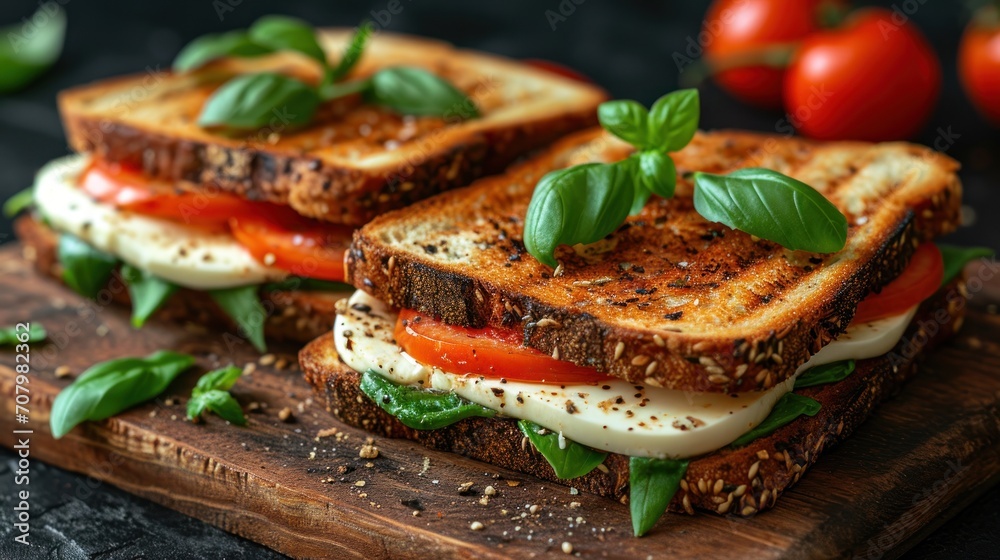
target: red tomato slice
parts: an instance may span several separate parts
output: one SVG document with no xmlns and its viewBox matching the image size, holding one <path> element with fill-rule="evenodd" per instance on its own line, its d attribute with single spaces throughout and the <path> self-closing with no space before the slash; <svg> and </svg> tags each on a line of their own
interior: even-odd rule
<svg viewBox="0 0 1000 560">
<path fill-rule="evenodd" d="M 303 217 L 289 208 L 273 205 L 277 207 L 266 212 L 259 210 L 232 217 L 229 222 L 234 237 L 259 261 L 270 266 L 274 266 L 300 276 L 333 281 L 344 281 L 344 256 L 351 243 L 353 228 L 347 226 L 325 223 Z"/>
<path fill-rule="evenodd" d="M 584 75 L 564 65 L 550 61 L 541 59 L 524 59 L 524 63 L 542 70 L 558 75 L 582 82 L 587 83 L 594 83 L 591 79 Z"/>
<path fill-rule="evenodd" d="M 395 328 L 395 338 L 400 347 L 421 363 L 437 367 L 453 373 L 467 373 L 522 382 L 560 384 L 581 383 L 596 384 L 612 379 L 606 375 L 589 368 L 553 358 L 537 350 L 522 345 L 522 334 L 519 330 L 490 327 L 474 329 L 449 325 L 413 310 L 402 309 Z"/>
<path fill-rule="evenodd" d="M 88 194 L 97 200 L 126 210 L 188 224 L 203 225 L 225 225 L 231 216 L 252 212 L 258 205 L 277 206 L 269 203 L 249 201 L 233 195 L 219 192 L 185 192 L 143 176 L 140 172 L 128 169 L 120 165 L 97 161 L 82 176 L 80 186 Z"/>
<path fill-rule="evenodd" d="M 853 320 L 856 324 L 899 314 L 926 299 L 936 292 L 942 281 L 944 268 L 941 253 L 934 243 L 924 243 L 919 247 L 902 273 L 894 280 L 882 288 L 881 293 L 871 294 L 860 303 Z"/>
</svg>

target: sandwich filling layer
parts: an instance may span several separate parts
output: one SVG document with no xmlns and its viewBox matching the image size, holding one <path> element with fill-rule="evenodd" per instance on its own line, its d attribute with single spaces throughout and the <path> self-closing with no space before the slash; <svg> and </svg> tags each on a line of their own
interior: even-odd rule
<svg viewBox="0 0 1000 560">
<path fill-rule="evenodd" d="M 334 342 L 339 355 L 348 366 L 359 372 L 372 371 L 398 384 L 452 393 L 505 415 L 531 421 L 574 441 L 596 449 L 636 457 L 687 458 L 711 452 L 729 444 L 765 420 L 780 397 L 792 389 L 796 377 L 792 377 L 767 391 L 732 394 L 692 392 L 632 384 L 621 380 L 610 380 L 596 384 L 554 384 L 532 383 L 446 371 L 420 363 L 400 348 L 392 336 L 398 314 L 377 299 L 359 290 L 350 298 L 346 311 L 337 317 L 334 328 Z M 796 376 L 811 367 L 848 359 L 865 359 L 885 354 L 897 343 L 916 310 L 914 305 L 904 313 L 865 323 L 851 325 L 846 332 L 797 369 Z"/>
</svg>

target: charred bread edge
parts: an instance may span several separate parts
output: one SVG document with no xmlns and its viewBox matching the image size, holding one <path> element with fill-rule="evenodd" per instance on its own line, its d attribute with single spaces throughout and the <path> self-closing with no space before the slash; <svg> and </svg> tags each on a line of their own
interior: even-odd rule
<svg viewBox="0 0 1000 560">
<path fill-rule="evenodd" d="M 955 279 L 922 305 L 899 343 L 890 353 L 874 359 L 860 360 L 854 373 L 841 382 L 796 391 L 819 401 L 823 406 L 815 417 L 801 417 L 765 437 L 737 449 L 726 448 L 693 460 L 668 509 L 692 514 L 697 510 L 746 517 L 774 506 L 779 496 L 797 482 L 825 449 L 848 437 L 867 417 L 876 404 L 891 397 L 916 371 L 916 365 L 926 351 L 948 338 L 960 328 L 967 302 L 964 280 Z M 306 378 L 328 409 L 343 422 L 384 437 L 409 439 L 434 449 L 462 454 L 489 464 L 560 483 L 624 503 L 628 503 L 629 457 L 609 453 L 602 467 L 571 481 L 559 480 L 546 460 L 535 450 L 517 427 L 516 419 L 505 417 L 465 419 L 439 430 L 421 431 L 406 427 L 365 396 L 359 389 L 359 375 L 340 361 L 333 344 L 331 332 L 307 345 L 298 356 Z M 936 332 L 929 332 L 927 325 L 937 325 Z"/>
<path fill-rule="evenodd" d="M 274 291 L 261 293 L 262 302 L 268 314 L 265 323 L 265 335 L 268 340 L 286 340 L 305 343 L 329 331 L 335 316 L 335 302 L 343 295 L 303 291 Z M 191 323 L 210 328 L 228 329 L 232 332 L 238 332 L 237 326 L 230 319 L 205 292 L 182 288 L 153 316 L 157 320 Z M 61 283 L 62 272 L 58 259 L 58 233 L 29 216 L 24 216 L 15 221 L 15 230 L 22 243 L 25 257 L 32 262 L 39 273 L 53 278 Z M 116 271 L 107 284 L 108 303 L 130 306 L 129 293 Z"/>
</svg>

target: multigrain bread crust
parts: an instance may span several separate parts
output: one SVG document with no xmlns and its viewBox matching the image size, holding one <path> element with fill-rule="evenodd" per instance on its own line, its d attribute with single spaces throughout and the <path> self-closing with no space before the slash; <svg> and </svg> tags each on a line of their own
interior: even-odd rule
<svg viewBox="0 0 1000 560">
<path fill-rule="evenodd" d="M 954 280 L 922 305 L 900 342 L 888 355 L 859 361 L 853 374 L 836 384 L 795 390 L 800 394 L 816 399 L 823 406 L 814 417 L 801 417 L 770 434 L 738 449 L 726 448 L 692 460 L 669 507 L 671 511 L 693 514 L 696 510 L 747 517 L 774 506 L 778 498 L 803 476 L 824 450 L 847 438 L 868 416 L 876 404 L 892 396 L 916 371 L 916 365 L 924 353 L 956 332 L 961 327 L 966 303 L 964 282 Z M 536 452 L 517 427 L 516 420 L 504 417 L 465 419 L 439 430 L 421 431 L 408 428 L 367 398 L 359 389 L 359 374 L 340 361 L 329 333 L 306 346 L 299 354 L 300 366 L 327 408 L 343 422 L 385 437 L 410 439 L 435 449 L 457 453 L 494 465 L 548 480 L 572 484 L 575 488 L 628 503 L 629 457 L 609 453 L 601 468 L 570 482 L 559 480 L 546 460 Z"/>
<path fill-rule="evenodd" d="M 860 300 L 899 274 L 917 245 L 956 228 L 959 217 L 961 189 L 955 161 L 924 147 L 903 143 L 817 142 L 734 131 L 699 133 L 687 148 L 673 155 L 679 176 L 676 196 L 668 201 L 654 196 L 646 208 L 601 242 L 585 248 L 560 248 L 555 272 L 525 253 L 522 238 L 524 214 L 536 181 L 548 171 L 587 161 L 616 161 L 632 149 L 597 129 L 573 134 L 535 158 L 499 175 L 383 216 L 356 232 L 348 258 L 349 282 L 393 306 L 417 309 L 460 326 L 499 325 L 523 329 L 525 345 L 636 383 L 695 391 L 735 392 L 770 388 L 790 376 L 797 367 L 846 328 Z M 795 177 L 818 189 L 845 213 L 850 224 L 846 249 L 830 255 L 788 251 L 774 244 L 705 220 L 694 212 L 688 173 L 698 170 L 721 174 L 742 167 L 767 167 Z"/>
<path fill-rule="evenodd" d="M 457 119 L 461 106 L 444 118 L 398 116 L 389 110 L 362 103 L 358 94 L 324 104 L 309 127 L 291 131 L 279 111 L 270 125 L 250 135 L 228 137 L 198 128 L 196 118 L 208 96 L 229 77 L 246 72 L 278 71 L 313 83 L 320 78 L 316 64 L 293 53 L 246 60 L 221 60 L 189 75 L 156 70 L 69 89 L 59 95 L 59 106 L 70 145 L 78 152 L 94 151 L 101 158 L 140 167 L 144 173 L 189 189 L 214 187 L 250 198 L 289 204 L 303 215 L 358 226 L 379 214 L 503 169 L 515 158 L 571 132 L 596 123 L 596 106 L 607 97 L 601 89 L 499 57 L 455 48 L 445 43 L 382 32 L 372 38 L 350 79 L 365 77 L 383 67 L 405 65 L 423 67 L 449 80 L 475 102 L 482 117 L 468 120 Z M 321 42 L 333 61 L 339 59 L 351 34 L 343 29 L 322 32 Z"/>
<path fill-rule="evenodd" d="M 265 322 L 265 335 L 268 340 L 285 340 L 303 343 L 308 342 L 329 331 L 336 313 L 335 308 L 336 302 L 349 294 L 340 292 L 325 292 L 296 290 L 278 291 L 262 291 L 260 295 L 267 315 Z M 157 320 L 196 324 L 204 328 L 228 329 L 232 332 L 238 332 L 238 328 L 231 320 L 205 292 L 181 288 L 176 292 L 154 316 Z M 39 273 L 61 281 L 62 272 L 57 255 L 58 247 L 58 234 L 30 216 L 24 216 L 15 221 L 15 229 L 23 247 L 23 254 L 32 262 Z M 116 272 L 108 283 L 101 297 L 116 304 L 130 306 L 129 292 Z"/>
</svg>

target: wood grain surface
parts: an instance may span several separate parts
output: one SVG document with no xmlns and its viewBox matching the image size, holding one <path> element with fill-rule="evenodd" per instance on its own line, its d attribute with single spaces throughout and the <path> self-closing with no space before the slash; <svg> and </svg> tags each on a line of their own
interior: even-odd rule
<svg viewBox="0 0 1000 560">
<path fill-rule="evenodd" d="M 562 543 L 571 543 L 574 555 L 596 558 L 762 557 L 767 558 L 831 557 L 894 558 L 1000 479 L 1000 318 L 996 310 L 1000 289 L 995 264 L 970 269 L 970 288 L 970 308 L 962 334 L 935 352 L 900 395 L 881 406 L 851 439 L 828 453 L 771 511 L 749 519 L 668 514 L 646 538 L 632 538 L 627 506 L 453 455 L 430 451 L 406 441 L 377 439 L 378 458 L 359 457 L 368 435 L 340 424 L 316 403 L 294 363 L 295 346 L 274 348 L 275 360 L 262 360 L 232 333 L 207 332 L 193 325 L 149 324 L 140 332 L 129 328 L 127 309 L 82 300 L 60 286 L 37 277 L 13 245 L 0 249 L 0 326 L 29 320 L 43 323 L 50 332 L 49 342 L 32 344 L 30 422 L 22 426 L 14 421 L 14 358 L 11 349 L 0 349 L 0 432 L 32 428 L 31 457 L 100 479 L 297 558 L 470 557 L 482 558 L 563 556 Z M 48 433 L 48 410 L 56 393 L 72 379 L 56 377 L 56 369 L 78 374 L 95 362 L 127 355 L 144 355 L 165 347 L 196 354 L 199 368 L 179 378 L 160 398 L 107 421 L 83 425 L 56 442 Z M 248 428 L 233 427 L 213 416 L 199 426 L 183 420 L 186 397 L 201 371 L 229 363 L 258 365 L 234 386 L 233 395 L 250 411 Z M 497 489 L 485 505 L 481 501 L 487 485 Z M 337 427 L 340 434 L 317 438 L 319 431 Z M 292 411 L 288 423 L 278 416 L 285 407 Z M 460 486 L 471 481 L 472 487 L 462 494 Z M 469 529 L 478 520 L 484 529 Z"/>
</svg>

